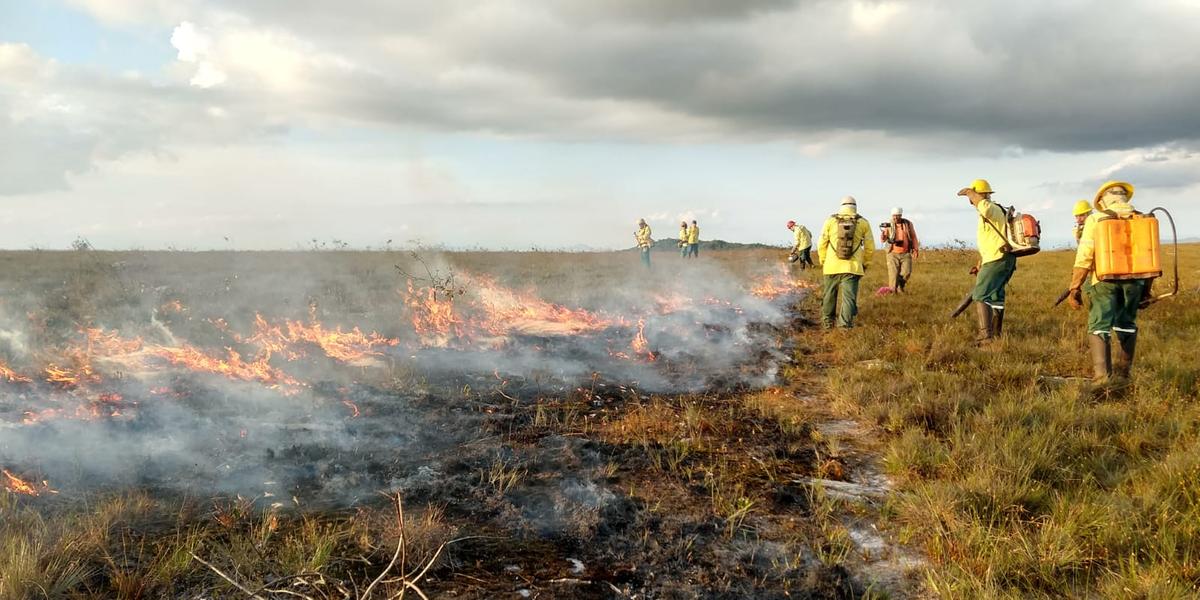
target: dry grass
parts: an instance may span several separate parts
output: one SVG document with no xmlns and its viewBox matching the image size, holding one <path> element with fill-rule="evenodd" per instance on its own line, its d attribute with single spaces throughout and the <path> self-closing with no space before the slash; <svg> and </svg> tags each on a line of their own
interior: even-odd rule
<svg viewBox="0 0 1200 600">
<path fill-rule="evenodd" d="M 1010 290 L 1004 340 L 987 351 L 972 346 L 973 325 L 968 314 L 951 323 L 947 314 L 972 284 L 966 272 L 974 258 L 955 251 L 927 252 L 918 263 L 907 297 L 861 297 L 859 328 L 846 332 L 801 334 L 821 349 L 819 359 L 828 363 L 825 388 L 833 410 L 875 425 L 885 434 L 884 465 L 902 484 L 895 511 L 906 535 L 922 542 L 932 561 L 927 587 L 944 598 L 1053 598 L 1068 597 L 1191 598 L 1200 592 L 1200 409 L 1200 361 L 1195 360 L 1200 307 L 1196 284 L 1200 269 L 1200 246 L 1183 247 L 1183 295 L 1142 312 L 1134 389 L 1126 398 L 1096 402 L 1080 399 L 1082 383 L 1056 378 L 1089 376 L 1083 313 L 1050 306 L 1069 280 L 1071 252 L 1050 252 L 1021 260 Z M 863 291 L 881 286 L 884 274 L 875 269 L 864 281 Z M 864 360 L 881 360 L 867 369 Z"/>
</svg>

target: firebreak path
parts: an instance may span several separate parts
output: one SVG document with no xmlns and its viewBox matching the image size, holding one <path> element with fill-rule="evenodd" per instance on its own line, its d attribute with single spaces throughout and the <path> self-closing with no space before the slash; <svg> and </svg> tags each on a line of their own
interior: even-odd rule
<svg viewBox="0 0 1200 600">
<path fill-rule="evenodd" d="M 793 382 L 797 400 L 803 405 L 821 442 L 845 468 L 837 479 L 810 478 L 796 482 L 824 490 L 825 497 L 839 504 L 835 517 L 846 530 L 857 551 L 848 558 L 849 565 L 870 591 L 881 592 L 894 599 L 922 598 L 928 596 L 920 583 L 920 575 L 928 563 L 920 549 L 899 543 L 880 515 L 880 507 L 893 491 L 893 482 L 880 468 L 880 458 L 883 450 L 880 432 L 855 420 L 834 413 L 830 408 L 832 403 L 824 382 L 826 367 L 830 362 L 817 355 L 810 355 L 811 364 L 818 366 L 819 375 L 811 380 Z M 866 361 L 864 368 L 879 368 L 878 361 Z M 813 331 L 808 335 L 832 335 Z"/>
</svg>

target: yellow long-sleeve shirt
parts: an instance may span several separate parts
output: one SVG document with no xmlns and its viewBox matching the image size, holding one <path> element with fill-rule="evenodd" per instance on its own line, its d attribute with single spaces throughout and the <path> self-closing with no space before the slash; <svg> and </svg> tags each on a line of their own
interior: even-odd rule
<svg viewBox="0 0 1200 600">
<path fill-rule="evenodd" d="M 1003 258 L 1007 241 L 1002 234 L 1006 228 L 1006 218 L 1004 210 L 998 205 L 985 199 L 979 201 L 975 206 L 980 216 L 977 231 L 977 245 L 982 263 L 988 263 Z"/>
<path fill-rule="evenodd" d="M 646 225 L 639 228 L 635 234 L 636 241 L 639 248 L 650 248 L 653 244 L 651 229 L 648 225 Z"/>
<path fill-rule="evenodd" d="M 1098 220 L 1110 216 L 1102 212 L 1097 211 L 1089 215 L 1084 224 L 1077 250 L 1074 267 L 1092 270 L 1092 284 L 1098 283 L 1099 279 L 1095 275 L 1094 269 L 1095 265 L 1095 232 Z M 1122 217 L 1128 217 L 1136 211 L 1130 202 L 1110 202 L 1104 207 Z"/>
<path fill-rule="evenodd" d="M 687 244 L 689 239 L 689 232 L 687 228 L 680 228 L 678 239 L 680 244 Z"/>
<path fill-rule="evenodd" d="M 835 246 L 837 234 L 838 221 L 837 217 L 831 217 L 825 222 L 817 246 L 817 255 L 822 264 L 824 275 L 846 274 L 865 275 L 865 267 L 869 262 L 875 251 L 875 246 L 869 223 L 864 218 L 858 217 L 854 235 L 853 244 L 857 248 L 853 256 L 849 259 L 838 259 Z M 844 209 L 838 213 L 845 216 L 857 216 L 856 210 Z"/>
<path fill-rule="evenodd" d="M 699 237 L 700 231 L 698 225 L 693 225 L 688 228 L 687 233 L 687 242 L 690 244 L 697 244 L 699 241 Z"/>
<path fill-rule="evenodd" d="M 793 250 L 801 250 L 812 246 L 812 236 L 810 231 L 803 225 L 797 225 L 793 228 L 794 238 L 794 245 Z"/>
</svg>

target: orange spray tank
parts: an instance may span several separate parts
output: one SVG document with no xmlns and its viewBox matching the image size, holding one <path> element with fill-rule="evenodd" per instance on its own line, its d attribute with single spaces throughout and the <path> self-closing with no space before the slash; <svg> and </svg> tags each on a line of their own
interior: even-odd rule
<svg viewBox="0 0 1200 600">
<path fill-rule="evenodd" d="M 1158 219 L 1149 214 L 1134 214 L 1126 218 L 1112 216 L 1102 217 L 1096 222 L 1095 237 L 1095 275 L 1101 281 L 1157 278 L 1162 275 L 1161 254 Z"/>
</svg>

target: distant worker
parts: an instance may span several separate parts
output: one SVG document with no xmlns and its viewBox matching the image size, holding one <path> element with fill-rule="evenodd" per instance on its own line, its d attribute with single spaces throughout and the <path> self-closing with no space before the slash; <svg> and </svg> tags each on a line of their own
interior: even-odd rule
<svg viewBox="0 0 1200 600">
<path fill-rule="evenodd" d="M 688 247 L 689 231 L 686 221 L 682 221 L 680 225 L 680 229 L 678 237 L 678 246 L 680 250 L 680 254 L 682 258 L 686 258 L 688 255 Z"/>
<path fill-rule="evenodd" d="M 651 265 L 650 260 L 650 252 L 653 242 L 651 229 L 644 219 L 639 219 L 638 224 L 638 229 L 634 234 L 641 257 L 642 262 L 648 269 Z"/>
<path fill-rule="evenodd" d="M 986 179 L 976 179 L 971 186 L 958 191 L 958 195 L 967 197 L 980 216 L 977 231 L 977 245 L 980 256 L 979 264 L 970 271 L 978 276 L 972 294 L 976 306 L 978 327 L 976 342 L 982 344 L 989 342 L 1002 334 L 1005 310 L 1006 287 L 1016 270 L 1016 256 L 1010 252 L 1010 247 L 1003 234 L 1007 227 L 1005 211 L 997 204 L 991 201 L 993 191 Z"/>
<path fill-rule="evenodd" d="M 894 292 L 903 292 L 912 272 L 913 260 L 919 256 L 919 242 L 913 226 L 910 220 L 903 218 L 903 211 L 901 207 L 896 207 L 892 209 L 890 222 L 881 225 L 881 244 L 887 244 L 888 287 Z"/>
<path fill-rule="evenodd" d="M 1080 200 L 1075 203 L 1073 210 L 1073 215 L 1075 220 L 1075 224 L 1073 230 L 1074 237 L 1078 245 L 1081 239 L 1085 223 L 1088 217 L 1092 212 L 1091 204 L 1086 200 Z"/>
<path fill-rule="evenodd" d="M 793 220 L 787 221 L 787 228 L 794 233 L 794 243 L 790 253 L 798 258 L 795 261 L 800 263 L 802 270 L 814 266 L 811 256 L 812 237 L 810 232 L 803 224 L 798 224 Z"/>
<path fill-rule="evenodd" d="M 1073 269 L 1068 301 L 1074 310 L 1082 307 L 1082 290 L 1089 281 L 1091 285 L 1087 330 L 1093 365 L 1095 391 L 1102 391 L 1111 384 L 1119 387 L 1128 383 L 1137 342 L 1137 313 L 1140 304 L 1149 300 L 1153 278 L 1160 275 L 1162 271 L 1145 271 L 1132 257 L 1134 247 L 1151 248 L 1150 253 L 1157 254 L 1157 231 L 1137 227 L 1141 214 L 1136 212 L 1131 202 L 1135 187 L 1126 182 L 1110 181 L 1100 187 L 1094 199 L 1094 210 L 1085 221 Z M 1111 354 L 1110 337 L 1114 332 L 1117 340 L 1115 357 Z M 1109 250 L 1103 257 L 1097 253 L 1097 247 Z"/>
<path fill-rule="evenodd" d="M 840 211 L 832 216 L 825 222 L 818 244 L 817 253 L 823 266 L 824 282 L 823 288 L 822 327 L 831 330 L 835 322 L 839 328 L 852 328 L 857 311 L 857 297 L 860 280 L 866 271 L 875 248 L 869 223 L 857 213 L 856 201 L 851 195 L 842 198 Z"/>
<path fill-rule="evenodd" d="M 687 247 L 688 255 L 693 258 L 698 258 L 699 240 L 700 231 L 696 220 L 692 219 L 691 225 L 688 229 L 687 240 Z"/>
</svg>

